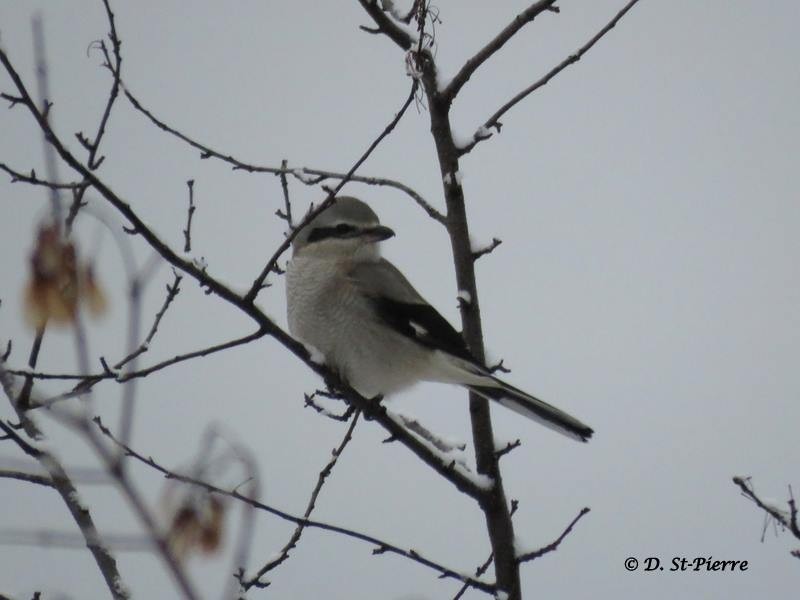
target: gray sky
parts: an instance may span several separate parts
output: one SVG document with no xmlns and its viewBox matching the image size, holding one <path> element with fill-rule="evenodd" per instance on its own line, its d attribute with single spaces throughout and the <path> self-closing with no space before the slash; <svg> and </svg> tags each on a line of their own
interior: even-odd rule
<svg viewBox="0 0 800 600">
<path fill-rule="evenodd" d="M 502 134 L 478 146 L 461 164 L 474 239 L 505 243 L 478 264 L 479 285 L 488 352 L 514 369 L 507 379 L 575 414 L 597 430 L 591 444 L 579 445 L 499 408 L 494 411 L 497 439 L 523 442 L 503 463 L 508 495 L 521 501 L 515 520 L 521 546 L 535 548 L 551 542 L 584 505 L 592 509 L 558 551 L 523 568 L 525 597 L 744 598 L 775 596 L 795 589 L 799 564 L 788 552 L 799 543 L 769 530 L 761 544 L 762 514 L 731 484 L 732 475 L 752 475 L 758 491 L 783 502 L 797 472 L 798 401 L 800 208 L 796 171 L 800 140 L 797 2 L 702 1 L 643 1 L 581 61 L 506 115 Z M 370 21 L 356 3 L 236 2 L 115 2 L 124 57 L 123 76 L 132 91 L 159 116 L 195 138 L 248 162 L 346 171 L 399 108 L 409 88 L 402 54 L 389 40 L 357 30 Z M 189 461 L 207 424 L 219 423 L 258 458 L 266 503 L 298 513 L 345 427 L 304 409 L 302 394 L 320 385 L 315 375 L 270 339 L 164 371 L 140 382 L 133 446 L 172 467 Z M 282 238 L 282 223 L 272 215 L 282 202 L 278 178 L 232 171 L 158 131 L 122 100 L 112 115 L 101 174 L 174 248 L 182 247 L 188 179 L 195 179 L 194 245 L 215 275 L 244 291 Z M 480 511 L 400 446 L 381 444 L 382 429 L 362 423 L 321 496 L 315 518 L 368 532 L 467 573 L 489 554 Z M 43 7 L 56 129 L 80 151 L 72 133 L 94 131 L 110 80 L 86 46 L 106 32 L 101 2 L 6 2 L 0 2 L 0 41 L 32 84 L 30 16 Z M 458 585 L 400 558 L 372 555 L 368 545 L 308 530 L 294 555 L 253 598 L 448 598 Z M 544 14 L 487 63 L 462 91 L 453 114 L 455 129 L 467 136 L 507 99 L 583 44 L 622 6 L 621 0 L 562 1 L 560 15 Z M 452 322 L 458 322 L 455 286 L 446 232 L 401 193 L 351 184 L 345 189 L 366 199 L 399 235 L 385 244 L 385 253 Z M 19 315 L 35 224 L 46 214 L 46 194 L 1 177 L 0 344 L 13 337 L 12 365 L 23 366 L 32 337 Z M 88 552 L 2 547 L 0 592 L 25 597 L 38 588 L 84 599 L 106 596 Z M 187 279 L 143 365 L 250 332 L 253 325 Z M 439 208 L 444 202 L 425 109 L 412 109 L 360 172 L 402 180 Z M 439 0 L 438 64 L 450 74 L 527 4 L 509 1 L 487 11 L 485 3 Z M 126 324 L 120 263 L 112 238 L 86 218 L 76 233 L 85 252 L 98 251 L 98 275 L 110 290 L 112 313 L 90 327 L 92 357 L 120 358 Z M 444 436 L 470 440 L 464 393 L 431 383 L 390 401 Z M 0 529 L 68 527 L 65 509 L 54 493 L 0 479 L 3 502 Z M 21 170 L 42 169 L 40 137 L 20 108 L 0 111 L 0 160 Z M 750 561 L 745 573 L 627 573 L 625 557 L 707 556 Z M 137 597 L 172 597 L 178 593 L 158 562 L 147 554 L 119 554 L 121 573 Z M 103 532 L 135 532 L 138 525 L 113 489 L 94 486 L 81 491 Z M 259 515 L 251 566 L 255 569 L 283 545 L 290 527 Z M 76 369 L 70 335 L 48 331 L 40 366 L 57 372 Z M 71 466 L 94 465 L 90 451 L 53 423 L 50 446 Z M 190 573 L 213 598 L 227 576 L 227 558 L 192 561 Z M 106 383 L 96 389 L 98 411 L 115 425 L 121 390 Z M 275 278 L 259 304 L 285 326 L 283 282 Z M 172 274 L 163 266 L 146 291 L 146 315 L 156 312 Z M 135 478 L 156 504 L 163 484 L 155 474 L 136 467 Z M 292 181 L 291 192 L 298 214 L 323 194 Z M 1 445 L 0 457 L 17 456 L 10 444 Z M 140 263 L 150 255 L 135 239 Z M 1 91 L 14 91 L 2 74 Z"/>
</svg>

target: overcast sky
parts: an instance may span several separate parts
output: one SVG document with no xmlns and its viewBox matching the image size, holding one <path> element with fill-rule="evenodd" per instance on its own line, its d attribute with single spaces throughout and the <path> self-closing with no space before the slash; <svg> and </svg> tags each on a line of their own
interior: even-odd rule
<svg viewBox="0 0 800 600">
<path fill-rule="evenodd" d="M 759 493 L 785 503 L 788 483 L 798 488 L 800 308 L 800 198 L 797 175 L 800 146 L 799 4 L 792 1 L 707 0 L 703 2 L 643 0 L 587 56 L 506 115 L 502 132 L 464 157 L 461 168 L 472 232 L 478 242 L 501 237 L 503 245 L 478 263 L 478 282 L 488 354 L 513 369 L 509 381 L 575 414 L 597 431 L 589 445 L 578 444 L 498 407 L 494 412 L 497 438 L 523 443 L 503 461 L 508 496 L 521 501 L 514 520 L 521 547 L 533 549 L 553 541 L 584 505 L 592 509 L 556 552 L 522 568 L 525 598 L 750 598 L 787 596 L 796 589 L 800 563 L 788 553 L 800 543 L 769 528 L 762 542 L 763 515 L 730 483 L 733 475 L 751 475 Z M 126 84 L 156 115 L 199 140 L 248 162 L 346 171 L 398 110 L 409 89 L 402 52 L 388 40 L 357 29 L 371 22 L 356 2 L 192 1 L 114 2 Z M 132 446 L 173 468 L 190 460 L 208 423 L 217 423 L 258 458 L 264 502 L 300 514 L 321 469 L 346 428 L 303 407 L 303 395 L 321 384 L 308 368 L 269 338 L 163 371 L 140 382 Z M 234 172 L 159 131 L 122 99 L 111 117 L 100 174 L 173 248 L 182 248 L 188 179 L 195 179 L 194 255 L 206 259 L 210 273 L 244 291 L 282 239 L 283 225 L 273 214 L 283 201 L 276 177 Z M 366 532 L 420 552 L 459 571 L 471 572 L 488 556 L 488 540 L 478 508 L 397 444 L 380 444 L 386 434 L 373 423 L 361 423 L 319 499 L 315 518 Z M 0 0 L 0 41 L 27 81 L 33 83 L 30 17 L 40 8 L 44 19 L 55 128 L 79 155 L 75 131 L 94 132 L 110 80 L 89 44 L 107 33 L 101 1 L 4 2 Z M 294 554 L 252 598 L 450 598 L 459 586 L 420 566 L 330 533 L 307 531 Z M 623 5 L 622 0 L 563 1 L 560 14 L 545 13 L 488 62 L 465 86 L 452 112 L 455 131 L 467 136 L 504 102 L 584 43 Z M 455 282 L 446 232 L 400 192 L 349 184 L 345 190 L 368 201 L 398 235 L 385 244 L 385 253 L 451 322 L 458 324 Z M 12 366 L 24 367 L 33 335 L 22 323 L 21 298 L 34 231 L 47 212 L 46 193 L 0 178 L 0 345 L 13 338 Z M 41 589 L 45 597 L 102 598 L 108 595 L 88 551 L 5 546 L 0 549 L 0 592 L 24 599 Z M 252 332 L 252 323 L 187 279 L 143 365 Z M 359 173 L 399 179 L 443 211 L 442 187 L 425 109 L 413 107 Z M 438 0 L 437 62 L 444 76 L 454 71 L 528 3 Z M 97 255 L 99 278 L 110 292 L 111 314 L 89 326 L 92 364 L 123 357 L 126 322 L 122 268 L 112 236 L 86 217 L 75 232 L 84 253 Z M 0 530 L 71 530 L 72 523 L 56 493 L 0 478 Z M 389 406 L 418 418 L 443 437 L 471 440 L 464 393 L 431 383 L 394 398 Z M 0 160 L 22 171 L 42 169 L 40 136 L 23 108 L 0 111 Z M 137 598 L 176 598 L 177 590 L 157 559 L 145 553 L 119 553 L 121 574 Z M 628 557 L 747 559 L 749 570 L 737 573 L 628 573 L 623 564 Z M 113 487 L 83 486 L 81 494 L 104 533 L 136 533 L 138 524 Z M 257 568 L 284 544 L 291 527 L 259 514 L 250 568 Z M 39 368 L 61 372 L 77 369 L 69 332 L 47 332 Z M 87 448 L 55 423 L 48 423 L 49 445 L 71 467 L 96 464 Z M 211 599 L 230 572 L 226 557 L 192 561 L 189 572 Z M 283 280 L 274 276 L 258 302 L 282 327 L 286 324 Z M 121 390 L 109 382 L 96 388 L 97 410 L 115 426 Z M 171 271 L 162 265 L 146 290 L 145 313 L 150 319 L 161 304 Z M 136 466 L 132 475 L 155 505 L 164 486 L 155 473 Z M 293 180 L 289 189 L 298 215 L 324 194 Z M 21 454 L 8 442 L 0 444 L 0 462 Z M 140 265 L 150 256 L 140 240 L 132 239 Z M 42 384 L 43 395 L 64 389 L 54 384 Z M 0 91 L 15 91 L 3 72 Z"/>
</svg>

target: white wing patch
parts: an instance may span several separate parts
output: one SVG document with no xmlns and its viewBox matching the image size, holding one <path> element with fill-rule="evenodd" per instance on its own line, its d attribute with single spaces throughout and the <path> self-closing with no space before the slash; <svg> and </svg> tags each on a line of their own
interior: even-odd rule
<svg viewBox="0 0 800 600">
<path fill-rule="evenodd" d="M 409 321 L 409 324 L 413 329 L 417 337 L 423 337 L 428 335 L 429 333 L 424 327 L 413 321 Z"/>
</svg>

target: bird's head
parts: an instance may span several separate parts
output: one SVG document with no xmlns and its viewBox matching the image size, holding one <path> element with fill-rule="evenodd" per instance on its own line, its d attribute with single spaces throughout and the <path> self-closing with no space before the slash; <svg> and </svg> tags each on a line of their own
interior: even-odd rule
<svg viewBox="0 0 800 600">
<path fill-rule="evenodd" d="M 353 197 L 338 197 L 331 206 L 318 215 L 301 230 L 293 241 L 293 250 L 295 255 L 311 256 L 323 258 L 356 258 L 362 260 L 377 260 L 380 255 L 378 243 L 393 236 L 395 232 L 386 226 L 381 225 L 377 215 L 367 204 Z"/>
</svg>

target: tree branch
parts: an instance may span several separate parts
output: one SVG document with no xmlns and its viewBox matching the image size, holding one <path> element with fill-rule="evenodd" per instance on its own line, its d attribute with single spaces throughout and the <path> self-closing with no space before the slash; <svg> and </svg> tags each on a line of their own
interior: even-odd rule
<svg viewBox="0 0 800 600">
<path fill-rule="evenodd" d="M 308 502 L 302 518 L 307 520 L 315 508 L 317 499 L 324 484 L 345 448 L 351 440 L 360 413 L 356 410 L 340 444 L 332 452 L 332 457 L 318 475 L 318 479 Z M 264 585 L 260 580 L 267 573 L 281 564 L 289 558 L 290 551 L 294 549 L 300 539 L 305 528 L 305 523 L 298 523 L 289 540 L 279 552 L 277 556 L 264 565 L 255 575 L 248 580 L 241 582 L 245 590 L 249 589 L 254 586 L 259 587 Z"/>
<path fill-rule="evenodd" d="M 518 563 L 528 562 L 536 559 L 548 553 L 555 551 L 566 536 L 570 533 L 577 522 L 586 514 L 591 511 L 588 507 L 584 507 L 561 534 L 558 538 L 546 546 L 534 551 L 522 554 L 517 557 Z"/>
<path fill-rule="evenodd" d="M 603 36 L 616 26 L 622 18 L 639 0 L 630 0 L 615 16 L 612 20 L 608 23 L 585 44 L 574 53 L 570 55 L 541 78 L 520 92 L 498 109 L 484 124 L 473 137 L 472 142 L 459 150 L 461 155 L 468 153 L 480 142 L 491 137 L 491 127 L 499 132 L 502 126 L 499 119 L 513 107 L 529 95 L 545 85 L 567 67 L 578 62 Z"/>
<path fill-rule="evenodd" d="M 377 25 L 378 30 L 370 33 L 382 33 L 386 35 L 399 46 L 404 50 L 409 50 L 415 41 L 412 35 L 402 27 L 395 22 L 378 4 L 377 0 L 358 0 L 361 5 Z"/>
<path fill-rule="evenodd" d="M 299 225 L 288 233 L 285 239 L 274 253 L 252 285 L 250 289 L 244 298 L 246 302 L 252 303 L 261 289 L 268 274 L 276 268 L 278 259 L 289 247 L 296 236 L 301 231 L 303 227 L 332 204 L 336 195 L 350 179 L 356 171 L 370 155 L 382 140 L 395 128 L 415 97 L 418 83 L 414 81 L 410 93 L 401 108 L 390 122 L 355 163 L 348 172 L 330 192 L 324 201 L 317 207 L 308 213 Z"/>
<path fill-rule="evenodd" d="M 181 140 L 190 146 L 200 151 L 203 159 L 214 158 L 230 164 L 234 170 L 241 170 L 251 173 L 268 173 L 278 175 L 291 175 L 306 185 L 316 185 L 328 179 L 345 179 L 348 174 L 312 168 L 277 167 L 261 166 L 248 163 L 210 147 L 191 138 L 158 118 L 146 108 L 141 103 L 126 87 L 124 92 L 131 105 L 161 130 Z M 434 219 L 443 224 L 446 218 L 440 213 L 416 191 L 401 182 L 387 178 L 351 175 L 350 181 L 370 185 L 392 187 L 407 194 Z"/>
<path fill-rule="evenodd" d="M 480 590 L 491 593 L 495 590 L 495 586 L 463 575 L 428 559 L 411 549 L 407 550 L 368 535 L 359 532 L 334 525 L 295 516 L 246 496 L 235 490 L 226 490 L 201 480 L 174 472 L 162 466 L 151 457 L 145 457 L 128 446 L 121 445 L 111 432 L 97 419 L 94 420 L 102 433 L 116 444 L 121 447 L 126 455 L 159 472 L 167 478 L 198 486 L 210 492 L 229 497 L 258 509 L 305 528 L 315 528 L 339 534 L 366 542 L 376 547 L 373 553 L 378 554 L 388 552 L 402 556 L 439 572 L 442 577 L 454 578 Z"/>
<path fill-rule="evenodd" d="M 496 52 L 500 49 L 521 29 L 545 11 L 551 10 L 557 0 L 539 0 L 518 15 L 486 45 L 472 57 L 468 59 L 444 90 L 440 91 L 445 102 L 452 102 L 463 86 L 477 69 Z"/>
<path fill-rule="evenodd" d="M 112 596 L 116 600 L 126 600 L 130 597 L 125 589 L 114 558 L 108 550 L 102 543 L 98 532 L 88 509 L 80 503 L 78 492 L 55 456 L 36 447 L 27 442 L 5 423 L 0 420 L 0 427 L 6 436 L 15 442 L 24 453 L 38 461 L 44 470 L 48 473 L 51 484 L 61 497 L 82 535 L 86 546 L 94 558 Z"/>
<path fill-rule="evenodd" d="M 743 495 L 755 503 L 757 506 L 768 514 L 783 527 L 789 530 L 796 538 L 800 540 L 800 526 L 798 523 L 798 514 L 795 502 L 790 490 L 790 500 L 788 501 L 789 511 L 784 511 L 779 509 L 775 506 L 764 501 L 757 496 L 751 483 L 749 477 L 740 477 L 738 476 L 733 478 L 733 483 L 739 487 Z"/>
</svg>

